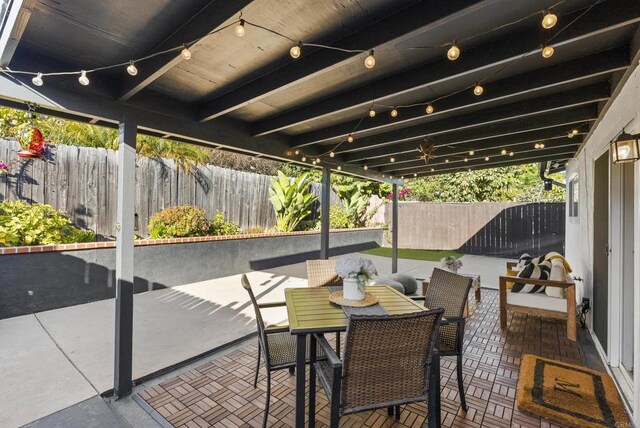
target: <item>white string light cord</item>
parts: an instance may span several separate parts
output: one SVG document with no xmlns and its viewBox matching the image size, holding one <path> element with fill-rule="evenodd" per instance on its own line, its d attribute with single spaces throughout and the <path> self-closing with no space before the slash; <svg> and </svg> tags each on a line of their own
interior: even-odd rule
<svg viewBox="0 0 640 428">
<path fill-rule="evenodd" d="M 137 64 L 158 56 L 180 51 L 182 56 L 186 60 L 191 59 L 192 54 L 189 48 L 208 37 L 219 33 L 233 26 L 235 34 L 239 37 L 243 37 L 246 32 L 246 25 L 265 31 L 294 43 L 289 52 L 292 58 L 296 59 L 301 57 L 303 47 L 311 47 L 349 53 L 369 53 L 364 60 L 365 67 L 370 69 L 375 67 L 376 62 L 374 49 L 346 49 L 336 46 L 298 41 L 277 30 L 243 19 L 242 11 L 237 20 L 213 30 L 203 36 L 186 43 L 141 57 L 124 62 L 94 68 L 69 71 L 47 72 L 20 70 L 13 70 L 9 68 L 0 69 L 2 73 L 12 75 L 26 75 L 33 76 L 32 83 L 36 86 L 43 86 L 45 77 L 77 75 L 79 83 L 85 86 L 90 84 L 89 75 L 96 72 L 125 67 L 127 73 L 133 76 L 138 74 Z M 425 102 L 393 106 L 377 103 L 373 100 L 366 116 L 361 117 L 350 134 L 331 149 L 324 153 L 310 157 L 315 157 L 313 164 L 320 162 L 320 156 L 334 157 L 334 150 L 344 143 L 350 143 L 354 141 L 354 134 L 365 119 L 376 115 L 375 107 L 391 109 L 391 116 L 395 118 L 399 115 L 399 109 L 421 106 L 425 106 L 426 115 L 434 112 L 433 103 L 470 89 L 477 96 L 483 95 L 484 91 L 482 84 L 490 78 L 494 78 L 523 58 L 540 49 L 536 48 L 521 55 L 501 68 L 491 75 L 484 78 L 475 84 Z M 560 0 L 543 10 L 533 13 L 491 29 L 449 43 L 438 45 L 426 45 L 414 47 L 386 49 L 379 49 L 378 52 L 403 50 L 434 49 L 449 47 L 446 54 L 449 60 L 454 61 L 460 57 L 461 53 L 459 46 L 461 42 L 467 42 L 473 39 L 516 24 L 536 15 L 542 15 L 541 26 L 546 29 L 554 27 L 559 19 L 552 10 L 567 0 Z M 554 52 L 551 42 L 561 33 L 576 22 L 593 8 L 606 0 L 599 0 L 584 9 L 584 11 L 552 36 L 541 47 L 544 59 L 552 56 Z M 303 163 L 308 155 L 296 150 L 295 155 L 302 154 Z"/>
</svg>

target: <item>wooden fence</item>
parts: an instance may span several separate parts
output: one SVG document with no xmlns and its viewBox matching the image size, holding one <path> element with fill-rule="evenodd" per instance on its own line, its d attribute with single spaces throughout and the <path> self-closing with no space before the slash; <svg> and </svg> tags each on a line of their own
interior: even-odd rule
<svg viewBox="0 0 640 428">
<path fill-rule="evenodd" d="M 549 251 L 564 251 L 565 228 L 564 203 L 441 203 L 399 202 L 399 247 L 404 248 L 458 250 L 464 253 L 492 256 L 516 257 L 525 252 L 532 254 L 542 254 Z M 381 216 L 388 225 L 391 220 L 391 206 L 387 204 Z"/>
<path fill-rule="evenodd" d="M 14 141 L 0 140 L 0 160 L 12 163 L 9 175 L 0 175 L 0 200 L 23 200 L 29 202 L 46 203 L 67 212 L 78 226 L 94 230 L 98 235 L 115 236 L 117 177 L 117 152 L 111 150 L 65 146 L 52 147 L 48 159 L 36 160 L 18 160 L 16 153 L 20 146 Z M 136 162 L 135 205 L 137 234 L 146 235 L 149 218 L 155 213 L 169 206 L 188 204 L 202 207 L 211 218 L 218 211 L 224 212 L 229 220 L 237 221 L 241 227 L 257 226 L 272 227 L 275 223 L 275 216 L 268 194 L 270 176 L 229 170 L 208 165 L 199 167 L 194 174 L 188 174 L 177 168 L 172 160 L 139 157 Z"/>
</svg>

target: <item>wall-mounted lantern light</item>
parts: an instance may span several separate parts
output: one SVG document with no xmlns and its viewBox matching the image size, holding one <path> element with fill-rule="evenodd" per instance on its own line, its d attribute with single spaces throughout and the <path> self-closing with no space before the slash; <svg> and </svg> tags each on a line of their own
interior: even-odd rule
<svg viewBox="0 0 640 428">
<path fill-rule="evenodd" d="M 640 159 L 640 149 L 639 145 L 640 135 L 631 135 L 623 131 L 622 133 L 611 142 L 612 149 L 613 163 L 623 163 L 636 161 Z"/>
</svg>

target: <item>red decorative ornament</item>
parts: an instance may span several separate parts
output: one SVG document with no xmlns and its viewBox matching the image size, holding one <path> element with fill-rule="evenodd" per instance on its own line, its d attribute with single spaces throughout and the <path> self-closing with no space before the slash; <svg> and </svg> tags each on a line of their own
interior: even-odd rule
<svg viewBox="0 0 640 428">
<path fill-rule="evenodd" d="M 20 142 L 23 149 L 17 153 L 20 158 L 39 158 L 43 156 L 47 145 L 47 143 L 44 139 L 42 132 L 37 127 L 33 127 L 27 130 L 20 136 Z"/>
</svg>

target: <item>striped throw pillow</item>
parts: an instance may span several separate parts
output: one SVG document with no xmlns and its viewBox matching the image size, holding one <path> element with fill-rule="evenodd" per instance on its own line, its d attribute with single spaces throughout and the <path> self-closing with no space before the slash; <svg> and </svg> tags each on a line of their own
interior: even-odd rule
<svg viewBox="0 0 640 428">
<path fill-rule="evenodd" d="M 524 260 L 524 267 L 518 272 L 517 277 L 522 278 L 528 278 L 548 280 L 551 272 L 552 265 L 550 261 L 545 261 L 544 256 L 535 258 L 531 258 L 527 255 L 530 259 L 528 260 Z M 518 293 L 545 293 L 545 286 L 516 282 L 511 289 L 511 292 Z"/>
</svg>

